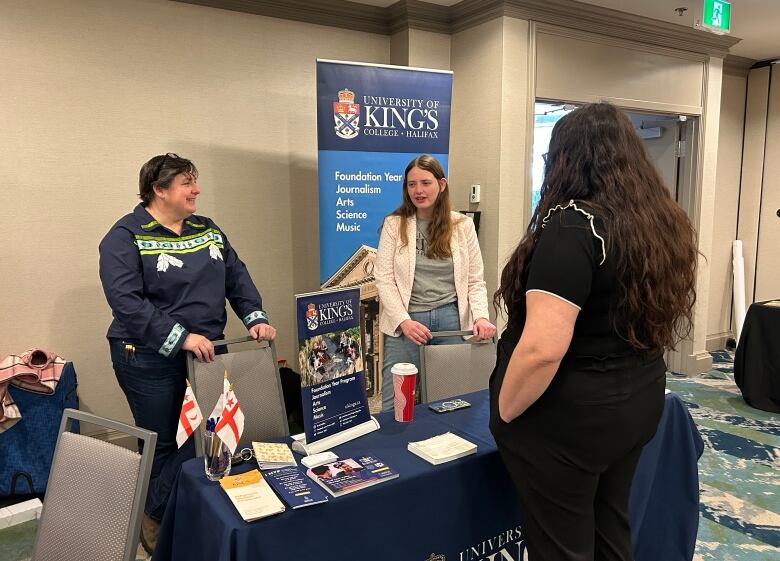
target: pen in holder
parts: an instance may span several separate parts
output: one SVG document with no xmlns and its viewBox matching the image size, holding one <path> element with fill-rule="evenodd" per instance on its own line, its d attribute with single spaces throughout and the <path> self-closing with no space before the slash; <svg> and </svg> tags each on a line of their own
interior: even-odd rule
<svg viewBox="0 0 780 561">
<path fill-rule="evenodd" d="M 207 430 L 204 433 L 203 443 L 204 449 L 204 464 L 206 477 L 211 481 L 217 481 L 230 473 L 231 463 L 231 451 L 215 432 Z"/>
</svg>

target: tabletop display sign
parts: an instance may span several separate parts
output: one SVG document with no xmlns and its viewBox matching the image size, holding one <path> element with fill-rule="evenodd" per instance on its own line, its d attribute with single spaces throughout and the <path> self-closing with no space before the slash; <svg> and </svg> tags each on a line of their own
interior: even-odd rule
<svg viewBox="0 0 780 561">
<path fill-rule="evenodd" d="M 448 161 L 452 83 L 453 73 L 448 71 L 337 61 L 317 60 L 317 77 L 318 181 L 320 210 L 320 284 L 325 286 L 349 265 L 353 256 L 364 246 L 377 248 L 382 219 L 401 204 L 403 173 L 407 164 L 417 155 L 430 154 L 438 159 L 446 172 Z"/>
<path fill-rule="evenodd" d="M 360 291 L 354 288 L 310 293 L 296 296 L 298 339 L 298 352 L 301 380 L 306 444 L 311 444 L 371 421 L 365 390 L 364 370 L 359 317 Z"/>
</svg>

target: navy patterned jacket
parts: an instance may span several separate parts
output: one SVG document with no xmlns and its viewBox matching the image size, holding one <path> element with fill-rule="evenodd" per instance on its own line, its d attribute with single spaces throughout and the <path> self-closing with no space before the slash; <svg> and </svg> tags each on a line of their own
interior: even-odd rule
<svg viewBox="0 0 780 561">
<path fill-rule="evenodd" d="M 100 243 L 100 276 L 105 294 L 114 316 L 106 337 L 127 340 L 155 349 L 165 357 L 174 357 L 190 332 L 214 339 L 221 337 L 227 320 L 225 304 L 226 299 L 247 328 L 259 323 L 268 323 L 267 315 L 263 310 L 261 297 L 244 265 L 220 228 L 209 218 L 197 215 L 190 216 L 184 223 L 182 233 L 178 235 L 159 224 L 140 203 L 132 213 L 121 218 L 109 231 Z"/>
</svg>

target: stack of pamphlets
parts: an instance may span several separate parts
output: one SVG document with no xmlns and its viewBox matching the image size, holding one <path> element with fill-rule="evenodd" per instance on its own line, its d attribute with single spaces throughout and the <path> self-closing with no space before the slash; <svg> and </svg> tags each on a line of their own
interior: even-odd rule
<svg viewBox="0 0 780 561">
<path fill-rule="evenodd" d="M 288 444 L 282 443 L 254 442 L 253 440 L 252 444 L 255 456 L 260 470 L 273 469 L 290 466 L 298 465 Z"/>
<path fill-rule="evenodd" d="M 307 475 L 332 495 L 336 497 L 386 481 L 397 478 L 399 474 L 375 457 L 363 456 L 356 459 L 351 458 L 336 461 L 311 468 L 307 471 Z"/>
<path fill-rule="evenodd" d="M 287 467 L 266 471 L 263 475 L 269 484 L 290 508 L 296 509 L 326 502 L 329 499 L 322 489 L 314 485 L 312 481 L 305 477 L 301 470 L 297 467 Z"/>
<path fill-rule="evenodd" d="M 447 432 L 419 442 L 410 442 L 408 445 L 408 450 L 432 464 L 436 465 L 447 462 L 472 454 L 476 453 L 477 445 L 453 433 Z"/>
<path fill-rule="evenodd" d="M 248 522 L 283 512 L 285 510 L 285 506 L 274 493 L 260 471 L 252 470 L 245 473 L 223 477 L 219 482 L 243 519 Z"/>
</svg>

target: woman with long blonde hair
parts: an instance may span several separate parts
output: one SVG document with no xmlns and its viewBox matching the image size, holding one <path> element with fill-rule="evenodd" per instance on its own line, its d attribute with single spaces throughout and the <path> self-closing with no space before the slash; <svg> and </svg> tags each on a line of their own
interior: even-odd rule
<svg viewBox="0 0 780 561">
<path fill-rule="evenodd" d="M 483 277 L 483 264 L 473 220 L 451 210 L 448 185 L 441 164 L 430 155 L 421 155 L 412 160 L 405 170 L 401 206 L 384 219 L 375 266 L 375 276 L 382 306 L 378 325 L 384 336 L 382 404 L 385 411 L 393 408 L 392 364 L 402 362 L 413 363 L 419 368 L 419 345 L 458 342 L 458 338 L 432 338 L 431 332 L 442 331 L 471 330 L 476 339 L 487 339 L 495 336 L 496 328 L 489 320 L 486 286 Z"/>
</svg>

